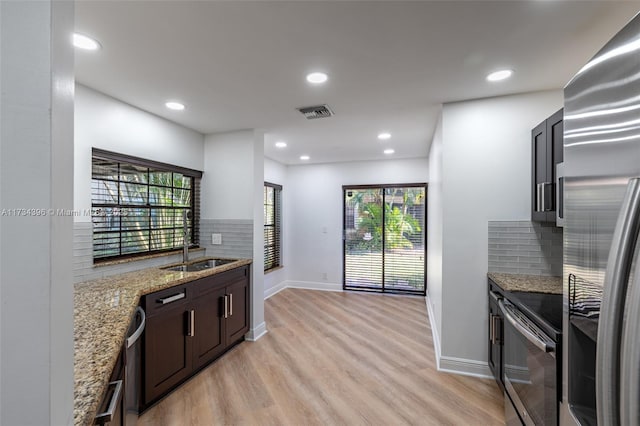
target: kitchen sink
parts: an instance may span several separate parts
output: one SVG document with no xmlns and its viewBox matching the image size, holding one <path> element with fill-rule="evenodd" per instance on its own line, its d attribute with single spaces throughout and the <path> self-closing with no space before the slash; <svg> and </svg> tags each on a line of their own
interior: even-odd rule
<svg viewBox="0 0 640 426">
<path fill-rule="evenodd" d="M 200 261 L 187 264 L 183 264 L 171 267 L 161 268 L 170 271 L 196 272 L 214 268 L 215 267 L 231 263 L 237 261 L 236 259 L 209 259 Z"/>
</svg>

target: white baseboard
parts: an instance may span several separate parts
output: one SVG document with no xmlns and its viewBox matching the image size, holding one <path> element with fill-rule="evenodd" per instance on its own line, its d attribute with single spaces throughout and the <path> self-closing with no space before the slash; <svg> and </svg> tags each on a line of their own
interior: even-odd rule
<svg viewBox="0 0 640 426">
<path fill-rule="evenodd" d="M 265 335 L 268 331 L 266 327 L 266 324 L 267 323 L 263 322 L 254 328 L 249 330 L 245 335 L 245 340 L 250 341 L 256 341 Z"/>
<path fill-rule="evenodd" d="M 481 378 L 493 379 L 494 377 L 486 362 L 474 360 L 457 358 L 455 357 L 441 356 L 438 371 Z"/>
<path fill-rule="evenodd" d="M 264 291 L 264 298 L 265 300 L 273 296 L 283 290 L 287 288 L 287 281 L 282 281 L 282 282 Z"/>
<path fill-rule="evenodd" d="M 474 360 L 445 356 L 441 354 L 441 343 L 436 324 L 435 317 L 429 298 L 425 298 L 432 334 L 437 370 L 441 372 L 470 376 L 481 378 L 494 378 L 492 373 L 486 362 Z"/>
<path fill-rule="evenodd" d="M 425 299 L 428 314 L 431 328 L 432 332 L 432 341 L 433 339 L 435 357 L 437 370 L 440 370 L 441 348 L 440 343 L 440 339 L 435 318 L 435 317 L 428 295 Z"/>
<path fill-rule="evenodd" d="M 319 282 L 299 281 L 286 281 L 286 288 L 293 288 L 306 289 L 317 290 L 328 291 L 343 292 L 342 285 L 343 284 L 335 283 Z"/>
</svg>

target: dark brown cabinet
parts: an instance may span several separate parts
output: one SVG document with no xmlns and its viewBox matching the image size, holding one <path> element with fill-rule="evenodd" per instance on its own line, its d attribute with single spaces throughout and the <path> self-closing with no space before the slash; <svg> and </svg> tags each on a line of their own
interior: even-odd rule
<svg viewBox="0 0 640 426">
<path fill-rule="evenodd" d="M 232 346 L 242 340 L 249 327 L 249 266 L 244 266 L 144 296 L 143 305 L 147 314 L 143 361 L 144 383 L 144 406 L 146 407 L 155 402 L 206 365 L 216 359 Z"/>
<path fill-rule="evenodd" d="M 145 309 L 147 313 L 143 360 L 144 382 L 144 401 L 148 403 L 156 399 L 186 378 L 192 372 L 192 346 L 193 342 L 190 335 L 190 318 L 191 290 L 184 285 L 148 295 L 144 299 Z"/>
<path fill-rule="evenodd" d="M 228 310 L 226 318 L 226 325 L 225 329 L 226 341 L 230 343 L 242 338 L 249 328 L 249 312 L 248 307 L 249 293 L 249 289 L 247 280 L 238 277 L 227 286 L 225 290 L 228 302 Z"/>
<path fill-rule="evenodd" d="M 124 394 L 125 389 L 124 382 L 124 358 L 122 350 L 116 361 L 114 368 L 110 377 L 108 387 L 98 409 L 98 413 L 94 420 L 94 425 L 109 426 L 118 426 L 125 425 Z"/>
<path fill-rule="evenodd" d="M 538 222 L 549 222 L 556 223 L 558 215 L 562 219 L 562 196 L 560 176 L 558 172 L 558 164 L 563 163 L 563 109 L 561 109 L 533 129 L 531 134 L 532 144 L 532 165 L 531 204 L 532 208 L 530 220 Z"/>
<path fill-rule="evenodd" d="M 503 387 L 502 368 L 502 355 L 503 347 L 502 343 L 503 333 L 503 321 L 499 306 L 499 301 L 502 297 L 502 296 L 490 288 L 489 291 L 489 332 L 488 355 L 488 364 L 493 373 L 497 383 Z"/>
<path fill-rule="evenodd" d="M 214 359 L 224 351 L 226 342 L 224 332 L 224 318 L 222 314 L 222 306 L 226 289 L 213 287 L 214 288 L 208 288 L 200 294 L 194 303 L 194 339 L 193 356 L 194 368 L 199 368 Z"/>
</svg>

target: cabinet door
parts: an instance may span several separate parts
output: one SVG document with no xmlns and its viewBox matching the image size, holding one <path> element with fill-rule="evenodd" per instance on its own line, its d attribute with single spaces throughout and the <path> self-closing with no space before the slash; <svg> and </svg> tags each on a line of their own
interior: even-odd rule
<svg viewBox="0 0 640 426">
<path fill-rule="evenodd" d="M 564 150 L 563 141 L 563 113 L 563 109 L 561 109 L 546 120 L 546 130 L 548 142 L 547 147 L 550 153 L 549 165 L 547 173 L 550 177 L 550 181 L 554 183 L 554 191 L 562 191 L 558 179 L 556 171 L 556 165 L 563 162 L 563 154 Z M 557 204 L 558 199 L 554 194 L 554 205 L 553 212 L 548 213 L 547 220 L 549 222 L 556 222 L 556 211 L 559 207 Z"/>
<path fill-rule="evenodd" d="M 160 312 L 155 315 L 147 317 L 144 344 L 144 361 L 145 385 L 144 400 L 147 405 L 169 390 L 189 375 L 192 370 L 192 360 L 191 339 L 188 334 L 190 312 L 186 303 L 177 303 L 166 307 Z"/>
<path fill-rule="evenodd" d="M 248 276 L 237 280 L 227 286 L 226 291 L 228 307 L 227 317 L 225 321 L 226 335 L 226 342 L 227 346 L 232 344 L 241 339 L 249 329 L 249 285 Z M 246 274 L 249 269 L 245 269 Z"/>
<path fill-rule="evenodd" d="M 225 338 L 223 324 L 223 304 L 225 292 L 225 288 L 214 289 L 199 294 L 193 305 L 194 313 L 194 335 L 193 339 L 194 365 L 195 370 L 217 357 L 225 348 Z"/>
<path fill-rule="evenodd" d="M 500 314 L 498 302 L 498 295 L 490 290 L 489 295 L 489 335 L 488 354 L 489 366 L 493 373 L 498 384 L 502 385 L 502 318 Z"/>
<path fill-rule="evenodd" d="M 547 163 L 547 133 L 546 122 L 542 122 L 532 130 L 532 169 L 531 192 L 531 221 L 543 222 L 547 220 L 547 212 L 541 211 L 540 197 L 539 190 L 539 185 L 549 182 Z"/>
</svg>

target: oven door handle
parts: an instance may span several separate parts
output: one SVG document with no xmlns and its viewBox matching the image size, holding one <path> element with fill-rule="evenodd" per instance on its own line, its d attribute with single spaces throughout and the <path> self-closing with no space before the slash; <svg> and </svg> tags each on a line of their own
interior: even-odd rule
<svg viewBox="0 0 640 426">
<path fill-rule="evenodd" d="M 504 316 L 512 326 L 516 328 L 527 340 L 538 348 L 546 353 L 554 353 L 556 348 L 555 342 L 550 341 L 546 341 L 542 339 L 534 333 L 532 324 L 527 324 L 518 318 L 515 317 L 511 312 L 512 308 L 511 305 L 507 307 L 501 299 L 499 302 L 499 306 Z"/>
</svg>

